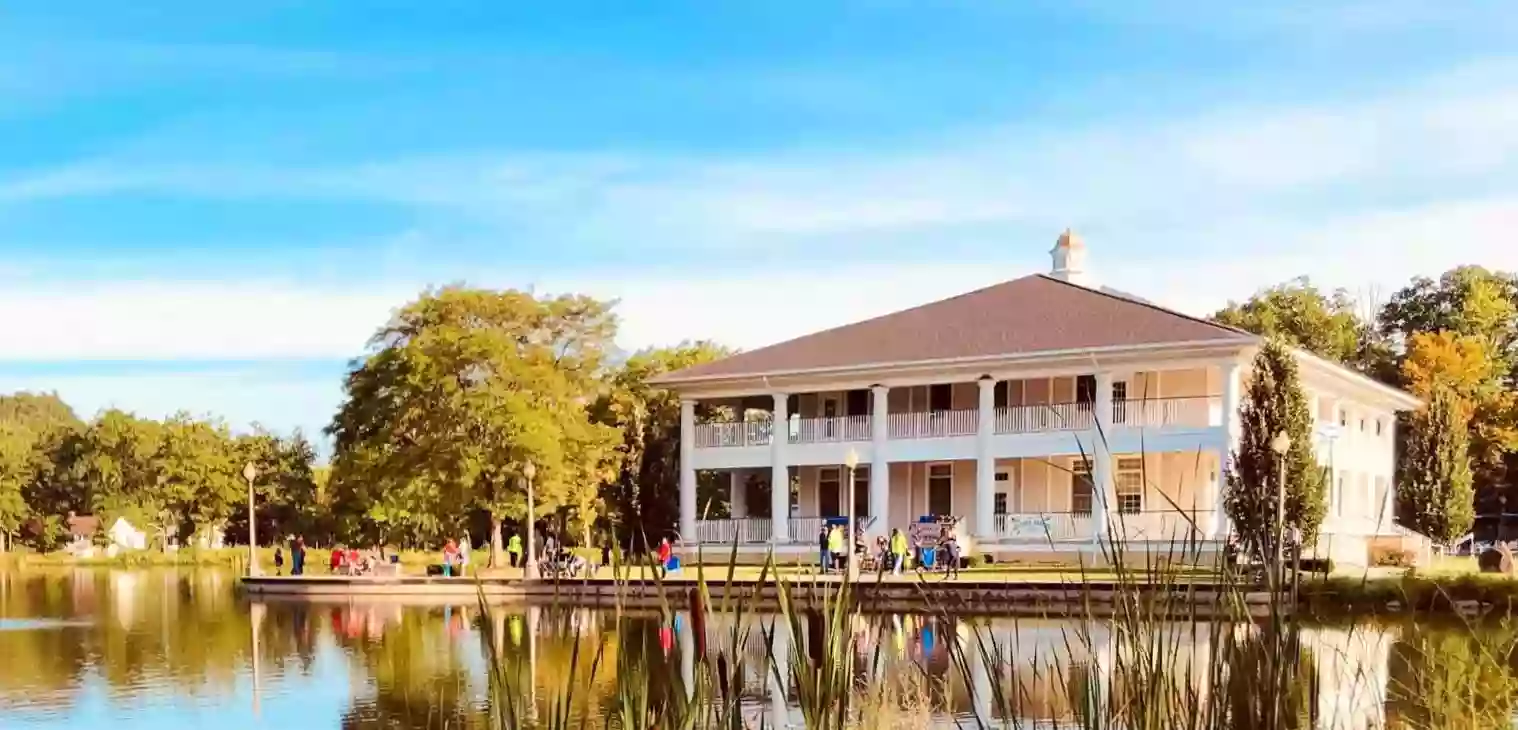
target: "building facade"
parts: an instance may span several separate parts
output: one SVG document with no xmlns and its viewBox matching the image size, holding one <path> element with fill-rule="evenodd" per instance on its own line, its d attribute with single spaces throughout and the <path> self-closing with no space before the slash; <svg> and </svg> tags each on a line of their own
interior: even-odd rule
<svg viewBox="0 0 1518 730">
<path fill-rule="evenodd" d="M 1113 538 L 1159 550 L 1181 543 L 1216 546 L 1228 535 L 1221 497 L 1226 457 L 1237 443 L 1242 389 L 1259 342 L 1254 335 L 1156 306 L 1137 297 L 1094 285 L 1085 269 L 1085 245 L 1067 230 L 1052 251 L 1054 269 L 926 305 L 791 340 L 664 376 L 659 382 L 682 396 L 680 533 L 686 543 L 733 544 L 747 550 L 809 551 L 824 520 L 847 514 L 850 499 L 871 536 L 906 527 L 926 515 L 957 516 L 983 554 L 1090 550 Z M 1369 543 L 1393 534 L 1395 413 L 1418 405 L 1413 397 L 1303 352 L 1297 354 L 1303 383 L 1315 417 L 1315 449 L 1329 474 L 1329 511 L 1317 550 L 1345 564 L 1364 564 Z M 723 473 L 729 494 L 719 516 L 697 500 L 697 471 Z"/>
</svg>

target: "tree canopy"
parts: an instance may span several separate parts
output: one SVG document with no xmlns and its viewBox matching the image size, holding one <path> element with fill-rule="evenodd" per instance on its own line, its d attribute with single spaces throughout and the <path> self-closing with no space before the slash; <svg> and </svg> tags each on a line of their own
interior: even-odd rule
<svg viewBox="0 0 1518 730">
<path fill-rule="evenodd" d="M 425 530 L 462 529 L 468 510 L 480 510 L 492 518 L 492 563 L 499 564 L 501 520 L 523 518 L 528 510 L 524 484 L 529 463 L 533 468 L 536 509 L 562 513 L 586 531 L 600 514 L 599 486 L 615 472 L 619 435 L 614 427 L 591 421 L 587 407 L 598 396 L 617 324 L 609 303 L 581 296 L 537 297 L 530 293 L 450 287 L 426 293 L 400 310 L 371 340 L 372 351 L 347 377 L 345 400 L 328 431 L 334 439 L 333 481 L 344 502 L 367 508 L 359 519 Z"/>
</svg>

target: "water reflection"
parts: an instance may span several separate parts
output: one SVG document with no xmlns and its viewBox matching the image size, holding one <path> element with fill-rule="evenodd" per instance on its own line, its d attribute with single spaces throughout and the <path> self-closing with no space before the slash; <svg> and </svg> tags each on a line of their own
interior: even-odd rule
<svg viewBox="0 0 1518 730">
<path fill-rule="evenodd" d="M 522 606 L 419 605 L 388 601 L 247 602 L 236 595 L 234 578 L 224 571 L 75 571 L 0 573 L 0 654 L 0 726 L 25 728 L 184 727 L 236 719 L 239 726 L 322 728 L 480 728 L 498 726 L 500 708 L 491 706 L 491 655 L 502 659 L 496 681 L 519 688 L 526 715 L 546 716 L 569 687 L 588 701 L 575 710 L 599 719 L 632 688 L 655 704 L 686 701 L 720 666 L 733 667 L 744 720 L 751 726 L 800 725 L 800 686 L 788 670 L 794 658 L 817 659 L 829 640 L 821 617 L 803 617 L 799 645 L 779 617 L 690 616 Z M 1199 699 L 1220 691 L 1230 703 L 1249 700 L 1246 674 L 1212 665 L 1219 645 L 1261 629 L 1251 626 L 1166 624 L 1135 635 L 1110 622 L 864 615 L 851 622 L 856 686 L 894 688 L 892 717 L 903 727 L 984 723 L 992 727 L 1067 724 L 1106 716 L 1109 703 L 1143 707 L 1164 691 Z M 1483 727 L 1514 715 L 1516 634 L 1505 626 L 1484 627 L 1474 637 L 1466 627 L 1404 623 L 1311 627 L 1294 636 L 1304 728 Z M 1475 691 L 1485 698 L 1478 707 L 1458 701 Z"/>
</svg>

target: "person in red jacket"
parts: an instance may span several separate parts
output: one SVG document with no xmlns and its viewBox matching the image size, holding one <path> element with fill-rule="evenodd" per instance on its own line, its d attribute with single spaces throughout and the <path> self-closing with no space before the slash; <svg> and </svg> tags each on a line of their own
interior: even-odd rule
<svg viewBox="0 0 1518 730">
<path fill-rule="evenodd" d="M 672 548 L 667 538 L 663 538 L 658 548 L 657 554 L 659 562 L 659 569 L 662 571 L 667 571 L 672 555 Z"/>
</svg>

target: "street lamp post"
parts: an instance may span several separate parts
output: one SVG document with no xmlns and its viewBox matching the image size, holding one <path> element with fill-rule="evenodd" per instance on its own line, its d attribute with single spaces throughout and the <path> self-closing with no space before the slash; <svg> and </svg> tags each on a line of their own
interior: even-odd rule
<svg viewBox="0 0 1518 730">
<path fill-rule="evenodd" d="M 256 525 L 254 503 L 255 498 L 254 489 L 254 482 L 258 475 L 257 467 L 249 461 L 242 470 L 242 475 L 247 482 L 248 522 L 248 547 L 249 553 L 248 576 L 256 576 L 260 575 L 256 551 Z"/>
<path fill-rule="evenodd" d="M 1275 544 L 1278 558 L 1282 567 L 1284 579 L 1284 571 L 1286 552 L 1284 541 L 1285 531 L 1286 464 L 1286 455 L 1290 448 L 1292 443 L 1291 439 L 1287 433 L 1283 431 L 1277 434 L 1270 443 L 1270 447 L 1277 457 L 1278 467 Z"/>
<path fill-rule="evenodd" d="M 522 473 L 526 483 L 527 505 L 527 553 L 524 568 L 524 579 L 535 580 L 539 578 L 536 549 L 534 480 L 537 471 L 533 462 L 529 461 L 524 465 Z"/>
<path fill-rule="evenodd" d="M 846 566 L 846 575 L 848 581 L 857 581 L 859 576 L 855 542 L 855 471 L 859 462 L 859 455 L 851 448 L 845 456 L 845 465 L 847 469 L 847 520 L 846 547 L 847 551 Z"/>
</svg>

